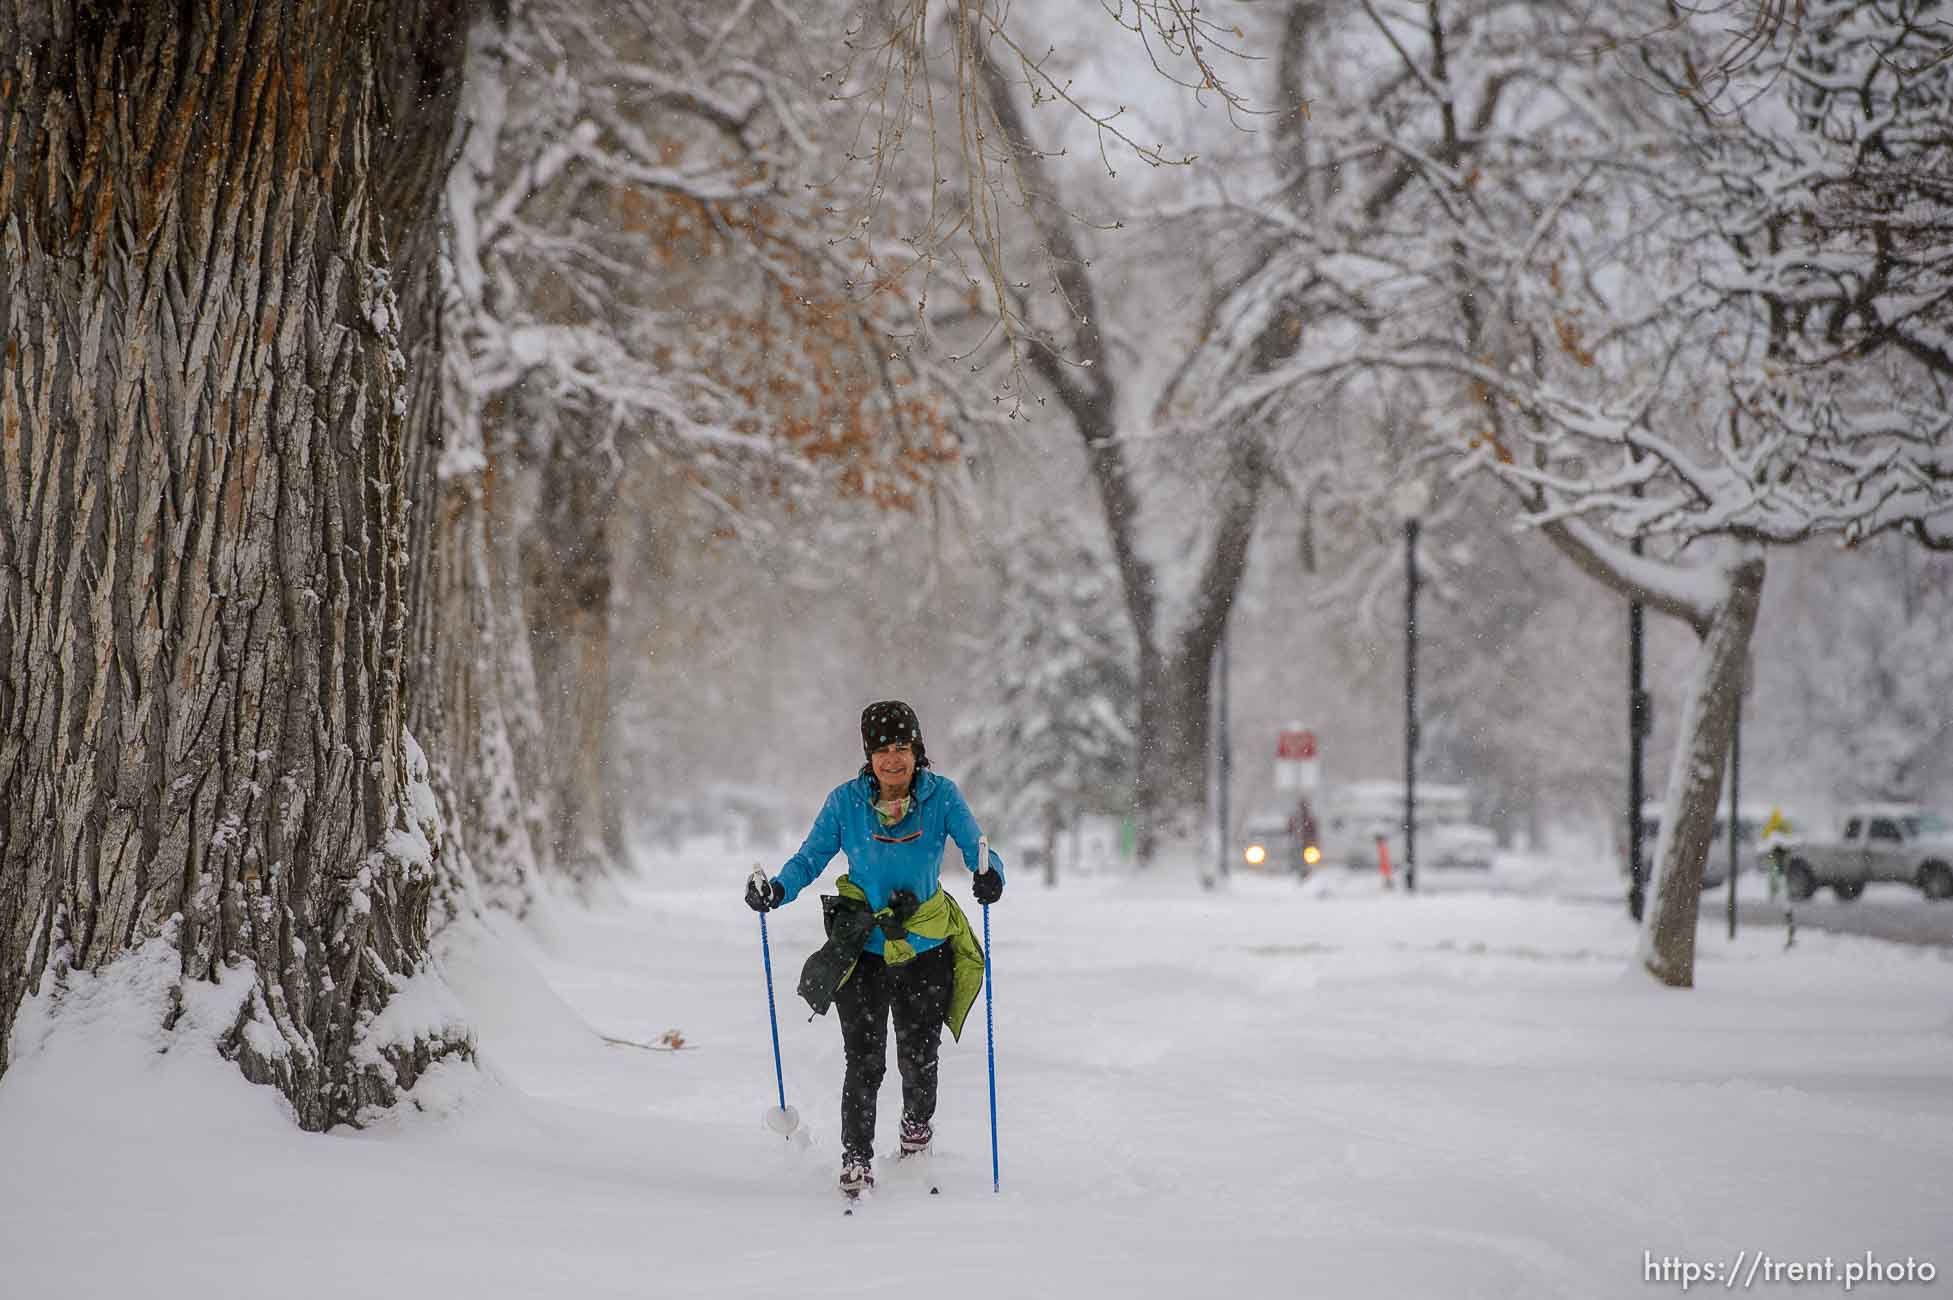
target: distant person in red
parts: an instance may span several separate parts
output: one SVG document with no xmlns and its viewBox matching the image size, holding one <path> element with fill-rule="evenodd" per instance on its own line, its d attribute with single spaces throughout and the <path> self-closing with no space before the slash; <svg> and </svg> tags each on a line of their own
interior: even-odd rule
<svg viewBox="0 0 1953 1300">
<path fill-rule="evenodd" d="M 1293 841 L 1294 865 L 1298 874 L 1306 874 L 1309 868 L 1306 852 L 1311 847 L 1320 848 L 1319 831 L 1316 819 L 1308 799 L 1304 796 L 1299 798 L 1296 809 L 1289 818 L 1287 829 Z"/>
</svg>

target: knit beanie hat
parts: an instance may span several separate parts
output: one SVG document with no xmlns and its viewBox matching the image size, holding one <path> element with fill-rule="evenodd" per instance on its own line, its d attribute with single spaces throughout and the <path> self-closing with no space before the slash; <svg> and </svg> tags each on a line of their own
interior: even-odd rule
<svg viewBox="0 0 1953 1300">
<path fill-rule="evenodd" d="M 861 718 L 861 728 L 864 753 L 869 754 L 887 745 L 905 741 L 912 745 L 917 767 L 928 766 L 917 716 L 912 708 L 902 701 L 890 700 L 872 703 L 864 709 Z"/>
</svg>

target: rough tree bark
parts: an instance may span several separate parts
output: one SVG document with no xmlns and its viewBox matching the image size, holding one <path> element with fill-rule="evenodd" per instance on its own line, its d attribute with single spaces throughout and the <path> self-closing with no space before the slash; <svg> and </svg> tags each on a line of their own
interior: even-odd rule
<svg viewBox="0 0 1953 1300">
<path fill-rule="evenodd" d="M 436 894 L 433 931 L 480 902 L 522 920 L 535 902 L 537 850 L 526 819 L 525 787 L 517 760 L 519 724 L 510 716 L 534 695 L 518 679 L 527 654 L 527 629 L 520 617 L 521 582 L 498 572 L 498 564 L 512 564 L 510 547 L 498 544 L 494 463 L 487 452 L 483 408 L 469 349 L 471 329 L 484 309 L 485 279 L 477 236 L 477 213 L 493 178 L 507 91 L 504 43 L 507 14 L 483 13 L 470 28 L 456 155 L 446 181 L 439 309 L 440 381 L 416 389 L 412 482 L 433 508 L 415 513 L 414 555 L 422 582 L 413 604 L 416 690 L 410 696 L 410 724 L 430 754 L 431 782 L 455 851 Z"/>
<path fill-rule="evenodd" d="M 185 982 L 253 972 L 222 1047 L 249 1079 L 279 1088 L 306 1129 L 324 1129 L 395 1101 L 435 1059 L 473 1054 L 465 1026 L 390 1042 L 372 1023 L 400 984 L 423 972 L 427 905 L 443 849 L 417 746 L 406 727 L 409 396 L 439 349 L 427 304 L 468 0 L 203 0 L 171 5 L 0 2 L 0 541 L 0 1063 L 23 996 L 59 999 L 73 972 L 94 972 L 143 943 L 174 943 Z"/>
</svg>

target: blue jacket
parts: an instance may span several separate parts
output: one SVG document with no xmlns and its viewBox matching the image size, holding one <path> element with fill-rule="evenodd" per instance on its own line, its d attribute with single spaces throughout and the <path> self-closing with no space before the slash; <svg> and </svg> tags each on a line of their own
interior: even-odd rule
<svg viewBox="0 0 1953 1300">
<path fill-rule="evenodd" d="M 906 889 L 922 902 L 939 892 L 939 876 L 947 838 L 955 839 L 967 868 L 975 873 L 980 830 L 956 783 L 925 768 L 918 770 L 912 782 L 913 806 L 900 822 L 884 828 L 872 806 L 876 785 L 873 776 L 859 775 L 829 793 L 806 840 L 774 878 L 784 889 L 784 902 L 790 902 L 822 873 L 838 851 L 847 856 L 849 878 L 864 891 L 872 908 L 884 908 L 895 890 Z M 880 930 L 872 931 L 864 951 L 880 955 L 884 945 Z M 918 954 L 943 942 L 912 935 L 911 942 Z M 993 849 L 989 864 L 1003 880 L 1003 863 Z"/>
</svg>

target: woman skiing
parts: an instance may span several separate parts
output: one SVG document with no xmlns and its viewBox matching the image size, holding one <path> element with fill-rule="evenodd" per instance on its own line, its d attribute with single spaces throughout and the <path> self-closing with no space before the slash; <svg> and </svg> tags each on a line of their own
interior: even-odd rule
<svg viewBox="0 0 1953 1300">
<path fill-rule="evenodd" d="M 983 979 L 983 954 L 960 907 L 938 884 L 945 840 L 953 837 L 974 877 L 973 892 L 981 904 L 997 902 L 1003 888 L 1002 862 L 994 852 L 980 864 L 979 829 L 959 788 L 930 770 L 916 714 L 905 702 L 883 700 L 864 709 L 860 725 L 866 761 L 857 776 L 829 793 L 805 842 L 771 879 L 757 869 L 747 883 L 746 903 L 760 913 L 791 902 L 822 873 L 837 852 L 846 853 L 849 869 L 823 904 L 828 941 L 805 965 L 798 990 L 818 1014 L 837 1005 L 846 1058 L 841 1110 L 842 1158 L 839 1187 L 850 1198 L 871 1187 L 877 1100 L 886 1069 L 888 1024 L 893 1017 L 903 1101 L 899 1151 L 904 1158 L 928 1149 L 936 1105 L 940 1032 L 946 1024 L 957 1038 Z"/>
</svg>

